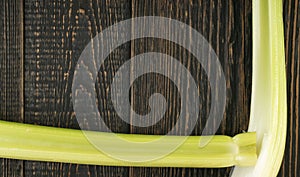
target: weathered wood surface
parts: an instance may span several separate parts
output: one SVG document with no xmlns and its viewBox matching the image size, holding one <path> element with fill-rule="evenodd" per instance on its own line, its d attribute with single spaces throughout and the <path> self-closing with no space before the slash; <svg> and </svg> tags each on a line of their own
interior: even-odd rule
<svg viewBox="0 0 300 177">
<path fill-rule="evenodd" d="M 71 89 L 74 68 L 82 51 L 89 41 L 98 33 L 107 27 L 120 21 L 134 17 L 153 15 L 173 18 L 190 25 L 202 34 L 209 42 L 217 53 L 225 74 L 227 90 L 227 105 L 223 120 L 217 134 L 234 135 L 247 129 L 250 105 L 252 64 L 251 19 L 251 1 L 217 0 L 183 1 L 157 0 L 145 2 L 141 0 L 76 1 L 74 0 L 66 1 L 57 0 L 51 1 L 29 0 L 19 1 L 1 0 L 0 56 L 0 113 L 1 119 L 43 125 L 79 129 L 72 106 Z M 179 94 L 175 85 L 168 79 L 158 74 L 149 74 L 141 77 L 134 82 L 131 91 L 131 102 L 134 109 L 137 113 L 145 114 L 149 112 L 148 99 L 150 95 L 156 92 L 162 93 L 168 101 L 167 113 L 157 125 L 145 128 L 135 127 L 125 123 L 117 116 L 109 99 L 109 91 L 113 76 L 121 65 L 131 57 L 146 52 L 160 52 L 168 54 L 176 58 L 186 66 L 198 83 L 201 101 L 200 120 L 193 131 L 193 135 L 199 135 L 203 129 L 204 123 L 208 115 L 210 99 L 210 88 L 204 71 L 189 52 L 171 42 L 151 38 L 135 40 L 122 45 L 111 54 L 99 72 L 96 88 L 100 113 L 104 118 L 107 125 L 115 132 L 153 134 L 165 134 L 173 127 L 180 109 L 178 105 L 183 96 Z M 213 169 L 178 168 L 149 168 L 115 167 L 83 165 L 61 163 L 25 161 L 1 159 L 0 175 L 7 176 L 123 176 L 230 176 L 231 168 Z M 297 177 L 299 173 L 298 153 L 299 121 L 299 78 L 300 72 L 299 53 L 300 49 L 299 40 L 299 0 L 285 0 L 284 5 L 284 12 L 288 97 L 288 127 L 287 146 L 283 164 L 278 176 L 287 177 Z M 178 130 L 175 134 L 185 134 L 184 130 Z M 185 125 L 189 125 L 188 118 Z"/>
<path fill-rule="evenodd" d="M 109 26 L 122 20 L 130 18 L 130 3 L 125 1 L 79 1 L 75 0 L 67 1 L 53 1 L 25 0 L 25 6 L 24 10 L 25 16 L 25 115 L 25 122 L 34 124 L 73 128 L 79 128 L 72 108 L 71 91 L 73 75 L 77 61 L 83 49 L 97 33 Z M 26 161 L 24 164 L 24 171 L 27 176 L 89 176 L 126 176 L 128 173 L 128 167 L 112 167 L 64 164 Z M 99 102 L 106 103 L 108 94 L 107 89 L 110 81 L 109 79 L 122 62 L 130 57 L 130 49 L 129 45 L 125 45 L 112 53 L 107 65 L 99 74 L 101 77 L 100 93 L 101 97 Z M 117 132 L 129 133 L 129 126 L 123 124 L 116 119 L 113 119 L 114 114 L 109 114 L 112 116 L 105 118 L 111 129 Z M 100 107 L 100 113 L 106 115 L 113 111 L 111 107 Z"/>
<path fill-rule="evenodd" d="M 299 60 L 300 56 L 300 17 L 300 0 L 285 0 L 284 3 L 284 19 L 285 41 L 286 62 L 287 82 L 288 113 L 288 123 L 286 145 L 285 153 L 283 162 L 282 167 L 280 171 L 278 176 L 286 177 L 294 177 L 299 176 L 300 172 L 299 153 L 299 143 L 298 139 L 300 134 L 299 126 L 300 122 L 300 116 L 299 112 L 300 108 L 300 81 L 299 83 L 300 75 L 300 64 Z"/>
<path fill-rule="evenodd" d="M 24 62 L 23 51 L 24 51 L 23 44 L 24 40 L 23 35 L 23 5 L 21 1 L 17 0 L 1 0 L 0 3 L 0 71 L 0 115 L 1 119 L 10 121 L 19 122 L 23 122 L 24 118 L 24 89 L 23 60 Z M 0 159 L 0 175 L 6 177 L 14 177 L 23 176 L 24 168 L 23 161 L 18 160 L 4 159 Z"/>
<path fill-rule="evenodd" d="M 213 48 L 218 56 L 223 68 L 226 80 L 227 94 L 227 107 L 221 124 L 217 134 L 222 134 L 233 135 L 239 133 L 247 129 L 250 103 L 251 85 L 251 19 L 251 1 L 230 1 L 226 2 L 220 1 L 183 1 L 181 4 L 176 1 L 164 1 L 156 0 L 149 2 L 134 0 L 132 4 L 133 13 L 132 17 L 147 16 L 160 16 L 172 18 L 188 24 L 197 30 L 206 38 Z M 207 118 L 209 114 L 211 98 L 210 93 L 210 88 L 205 71 L 201 68 L 198 61 L 185 49 L 169 42 L 149 38 L 151 39 L 137 40 L 132 43 L 132 55 L 148 52 L 159 52 L 166 53 L 178 59 L 191 73 L 198 85 L 199 89 L 201 103 L 199 117 L 200 120 L 195 127 L 193 135 L 201 135 Z M 140 106 L 146 103 L 151 91 L 147 84 L 152 84 L 163 92 L 170 104 L 169 108 L 161 124 L 147 128 L 141 128 L 131 127 L 131 133 L 160 134 L 164 134 L 172 129 L 180 112 L 180 108 L 179 104 L 181 99 L 187 99 L 185 94 L 184 96 L 173 90 L 183 89 L 186 94 L 186 85 L 182 88 L 177 88 L 168 79 L 153 75 L 149 76 L 141 77 L 139 85 L 134 85 L 134 108 L 141 112 L 145 110 L 145 106 Z M 212 169 L 195 169 L 173 168 L 131 168 L 128 176 L 229 176 L 232 168 Z M 175 134 L 186 134 L 186 129 L 178 129 Z M 192 126 L 188 118 L 183 126 L 187 127 Z M 180 69 L 168 72 L 178 73 L 178 78 L 185 78 L 180 76 Z M 172 33 L 172 29 L 164 29 L 171 35 L 177 35 Z M 188 40 L 189 36 L 184 36 L 181 40 Z M 144 98 L 138 95 L 146 95 Z"/>
</svg>

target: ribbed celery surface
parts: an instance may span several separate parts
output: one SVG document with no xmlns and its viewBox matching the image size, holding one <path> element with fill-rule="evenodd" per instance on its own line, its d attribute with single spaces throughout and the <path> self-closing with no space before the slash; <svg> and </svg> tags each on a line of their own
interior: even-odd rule
<svg viewBox="0 0 300 177">
<path fill-rule="evenodd" d="M 94 146 L 87 140 L 85 134 L 90 137 L 95 136 L 100 137 L 102 142 L 114 152 L 128 158 L 148 156 L 154 154 L 148 154 L 133 146 L 129 147 L 122 144 L 116 144 L 112 139 L 113 133 L 95 132 L 89 131 L 83 132 L 79 130 L 41 126 L 2 121 L 0 121 L 0 156 L 6 158 L 58 162 L 102 165 L 119 166 L 137 166 L 160 167 L 224 167 L 236 165 L 243 166 L 250 166 L 255 164 L 256 160 L 256 137 L 255 133 L 244 133 L 231 137 L 219 135 L 214 136 L 210 142 L 204 147 L 199 148 L 199 140 L 206 137 L 194 136 L 189 136 L 186 141 L 173 152 L 165 156 L 158 159 L 144 162 L 134 162 L 118 160 L 103 153 Z M 142 142 L 153 141 L 163 135 L 148 135 L 126 134 L 116 134 L 122 138 L 134 142 Z M 167 140 L 162 143 L 160 147 L 152 150 L 151 153 L 159 153 L 167 144 L 168 146 L 184 136 L 168 136 Z"/>
<path fill-rule="evenodd" d="M 283 20 L 283 9 L 282 0 L 253 0 L 253 76 L 252 87 L 251 110 L 249 129 L 250 132 L 255 131 L 257 134 L 257 141 L 258 159 L 256 165 L 252 167 L 244 168 L 239 167 L 235 169 L 232 176 L 235 177 L 276 177 L 282 162 L 285 147 L 287 123 L 287 98 L 286 81 L 285 60 L 284 43 Z"/>
</svg>

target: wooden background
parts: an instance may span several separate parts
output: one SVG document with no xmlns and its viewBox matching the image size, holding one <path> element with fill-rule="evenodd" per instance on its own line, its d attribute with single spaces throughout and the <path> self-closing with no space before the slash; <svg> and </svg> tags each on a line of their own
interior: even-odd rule
<svg viewBox="0 0 300 177">
<path fill-rule="evenodd" d="M 154 0 L 150 1 L 138 0 L 127 1 L 122 0 L 0 0 L 0 119 L 35 124 L 79 129 L 72 107 L 71 88 L 74 68 L 79 57 L 86 44 L 99 32 L 109 26 L 123 20 L 138 16 L 153 15 L 173 18 L 190 25 L 204 35 L 215 50 L 219 58 L 225 73 L 227 90 L 227 105 L 223 120 L 217 134 L 235 135 L 247 129 L 250 105 L 252 64 L 252 46 L 251 37 L 252 33 L 251 0 L 200 0 L 196 1 L 178 0 Z M 131 57 L 141 53 L 153 51 L 165 53 L 175 57 L 186 66 L 198 83 L 201 101 L 200 119 L 192 135 L 200 134 L 209 111 L 210 97 L 210 90 L 206 75 L 198 62 L 184 49 L 170 42 L 151 38 L 131 41 L 117 48 L 108 58 L 100 70 L 96 88 L 100 111 L 107 125 L 115 132 L 153 134 L 164 134 L 172 128 L 176 120 L 180 108 L 177 103 L 182 99 L 176 87 L 169 79 L 157 74 L 149 74 L 141 77 L 134 82 L 131 91 L 131 103 L 136 112 L 144 115 L 150 110 L 147 101 L 151 93 L 160 92 L 165 96 L 168 102 L 167 112 L 164 117 L 157 125 L 145 128 L 134 127 L 122 121 L 116 114 L 108 96 L 111 82 L 114 74 L 121 65 Z M 76 176 L 80 177 L 91 176 L 116 176 L 120 177 L 127 176 L 173 176 L 184 176 L 217 177 L 230 176 L 231 168 L 211 169 L 179 168 L 144 168 L 99 166 L 74 164 L 0 159 L 0 175 L 4 177 L 18 176 L 22 177 L 47 176 L 55 177 Z M 300 70 L 299 55 L 300 51 L 299 38 L 300 29 L 299 0 L 284 0 L 284 22 L 285 34 L 288 107 L 288 127 L 286 149 L 283 164 L 278 176 L 283 177 L 296 177 L 300 175 L 298 150 L 299 148 L 299 82 Z M 178 130 L 177 134 L 185 134 Z"/>
</svg>

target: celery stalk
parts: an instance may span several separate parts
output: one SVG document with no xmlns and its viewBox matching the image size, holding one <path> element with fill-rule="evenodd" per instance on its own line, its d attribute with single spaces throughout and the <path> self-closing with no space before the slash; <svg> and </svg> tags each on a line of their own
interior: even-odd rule
<svg viewBox="0 0 300 177">
<path fill-rule="evenodd" d="M 241 176 L 246 177 L 275 177 L 279 170 L 283 156 L 285 145 L 287 118 L 286 77 L 285 72 L 284 43 L 282 11 L 282 0 L 253 0 L 253 73 L 250 124 L 248 130 L 250 133 L 239 134 L 234 137 L 219 135 L 215 135 L 205 147 L 199 147 L 199 140 L 207 137 L 193 136 L 189 136 L 186 141 L 173 152 L 161 158 L 150 161 L 138 162 L 122 161 L 109 156 L 99 150 L 88 141 L 85 134 L 99 136 L 114 151 L 128 157 L 137 156 L 135 157 L 148 156 L 142 150 L 134 147 L 127 147 L 121 144 L 117 144 L 111 140 L 112 133 L 85 131 L 32 125 L 0 121 L 0 157 L 30 160 L 88 164 L 118 166 L 137 166 L 160 167 L 221 167 L 236 166 L 232 174 L 233 177 Z M 139 142 L 152 141 L 164 135 L 116 134 L 120 137 L 129 141 Z M 186 138 L 181 136 L 168 136 L 168 139 L 161 145 L 160 149 L 153 149 L 152 153 L 158 152 L 168 144 L 172 144 L 176 138 Z M 258 152 L 258 160 L 256 156 L 256 148 Z"/>
<path fill-rule="evenodd" d="M 275 177 L 279 170 L 283 157 L 285 145 L 287 121 L 287 109 L 286 86 L 284 43 L 282 8 L 282 0 L 253 0 L 253 74 L 250 123 L 248 131 L 255 131 L 257 134 L 257 140 L 258 160 L 255 166 L 246 168 L 236 167 L 232 175 L 234 177 L 238 176 L 249 177 Z"/>
<path fill-rule="evenodd" d="M 81 130 L 49 127 L 10 122 L 0 121 L 0 156 L 6 158 L 59 162 L 87 164 L 119 166 L 137 166 L 160 167 L 224 167 L 236 165 L 243 166 L 250 166 L 255 164 L 256 160 L 256 137 L 255 133 L 245 133 L 237 135 L 233 138 L 221 135 L 214 136 L 208 144 L 204 147 L 199 148 L 199 136 L 189 136 L 186 141 L 173 152 L 164 157 L 152 161 L 142 162 L 131 162 L 115 159 L 103 153 L 97 149 L 89 142 Z M 97 135 L 101 135 L 102 140 L 116 152 L 126 156 L 148 156 L 142 150 L 134 147 L 127 147 L 119 144 L 115 144 L 111 139 L 112 133 L 86 131 L 90 136 Z M 120 137 L 130 141 L 140 142 L 151 141 L 161 136 L 161 135 L 118 134 Z M 161 145 L 160 149 L 153 149 L 153 153 L 158 152 L 167 144 L 173 143 L 175 139 L 184 138 L 183 136 L 169 136 L 166 142 Z"/>
</svg>

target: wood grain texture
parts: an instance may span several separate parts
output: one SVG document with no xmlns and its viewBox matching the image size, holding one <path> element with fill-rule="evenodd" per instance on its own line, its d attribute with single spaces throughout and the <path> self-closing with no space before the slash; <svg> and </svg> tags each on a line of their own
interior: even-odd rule
<svg viewBox="0 0 300 177">
<path fill-rule="evenodd" d="M 24 102 L 23 95 L 23 49 L 23 6 L 22 1 L 18 0 L 1 0 L 0 3 L 0 71 L 0 118 L 4 120 L 12 121 L 17 122 L 23 122 L 24 116 L 24 111 L 23 106 Z M 0 159 L 0 175 L 4 177 L 19 177 L 23 176 L 23 161 L 7 159 Z"/>
<path fill-rule="evenodd" d="M 175 19 L 190 25 L 206 38 L 218 56 L 223 68 L 226 80 L 227 94 L 226 110 L 220 127 L 217 134 L 235 135 L 247 129 L 250 106 L 252 64 L 251 19 L 251 1 L 238 1 L 230 0 L 225 2 L 220 0 L 201 1 L 183 1 L 155 0 L 150 2 L 146 2 L 142 0 L 133 0 L 132 6 L 133 12 L 133 17 L 146 16 L 160 16 Z M 166 134 L 172 129 L 176 122 L 180 111 L 180 103 L 181 99 L 186 99 L 189 83 L 178 88 L 169 79 L 165 78 L 160 75 L 142 76 L 133 86 L 132 91 L 133 106 L 137 112 L 145 114 L 150 111 L 149 106 L 147 106 L 150 95 L 158 91 L 164 95 L 168 101 L 168 109 L 162 120 L 156 125 L 151 127 L 143 128 L 131 126 L 131 133 L 156 134 Z M 210 110 L 210 88 L 205 71 L 202 68 L 199 62 L 185 49 L 167 41 L 151 38 L 133 41 L 131 46 L 132 56 L 142 53 L 149 52 L 159 52 L 168 54 L 179 60 L 188 70 L 192 75 L 198 85 L 200 96 L 200 107 L 199 120 L 194 130 L 193 135 L 200 135 L 203 129 Z M 180 168 L 130 168 L 129 176 L 198 176 L 202 177 L 211 176 L 230 176 L 231 168 L 210 169 L 200 168 L 196 169 Z M 181 135 L 186 134 L 186 127 L 192 126 L 188 117 L 185 123 L 186 124 L 176 127 L 176 134 Z M 180 68 L 176 70 L 169 70 L 168 72 L 177 74 L 177 78 L 181 79 L 185 79 L 181 74 Z M 168 35 L 172 35 L 172 29 L 165 29 Z M 184 95 L 179 95 L 177 89 L 183 89 Z M 188 36 L 183 36 L 182 40 L 190 40 Z M 155 28 L 160 28 L 160 26 L 155 26 Z"/>
<path fill-rule="evenodd" d="M 252 33 L 251 0 L 230 0 L 226 1 L 218 0 L 181 1 L 177 0 L 148 1 L 136 0 L 129 1 L 121 0 L 109 0 L 105 1 L 95 0 L 57 0 L 51 1 L 29 0 L 22 1 L 18 0 L 0 0 L 0 117 L 5 120 L 53 126 L 79 129 L 78 123 L 75 118 L 71 97 L 71 85 L 75 65 L 86 44 L 98 33 L 107 27 L 122 20 L 137 16 L 154 15 L 173 18 L 190 25 L 202 34 L 210 43 L 218 55 L 225 73 L 227 90 L 227 105 L 223 120 L 217 134 L 235 135 L 247 129 L 250 105 L 252 64 Z M 96 87 L 100 113 L 109 127 L 115 132 L 153 134 L 166 134 L 175 124 L 178 117 L 179 103 L 184 97 L 179 94 L 178 89 L 169 79 L 157 74 L 148 74 L 141 77 L 134 82 L 131 91 L 131 103 L 135 111 L 142 114 L 149 112 L 148 100 L 151 94 L 158 92 L 163 94 L 168 101 L 167 113 L 157 125 L 145 128 L 130 126 L 121 120 L 116 114 L 108 96 L 111 82 L 114 74 L 121 65 L 131 57 L 146 52 L 162 52 L 177 58 L 191 73 L 198 84 L 201 102 L 200 120 L 193 132 L 194 136 L 200 134 L 209 111 L 210 95 L 210 89 L 205 72 L 190 53 L 181 47 L 164 40 L 148 38 L 132 41 L 121 46 L 112 53 L 100 70 Z M 19 176 L 31 177 L 36 176 L 81 176 L 103 176 L 107 177 L 122 176 L 156 176 L 181 176 L 189 177 L 194 176 L 217 177 L 230 176 L 231 168 L 213 169 L 179 168 L 157 168 L 113 167 L 44 162 L 25 161 L 6 159 L 0 159 L 0 176 L 6 177 Z M 284 21 L 286 56 L 288 107 L 288 128 L 285 154 L 283 163 L 278 177 L 298 177 L 300 173 L 299 159 L 299 138 L 300 64 L 299 60 L 300 44 L 299 40 L 300 18 L 300 9 L 299 0 L 284 0 Z M 185 134 L 185 131 L 177 128 L 176 134 Z M 189 125 L 188 119 L 184 125 Z"/>
<path fill-rule="evenodd" d="M 85 47 L 95 35 L 107 27 L 124 19 L 130 18 L 130 3 L 122 0 L 96 1 L 97 0 L 81 1 L 64 1 L 58 0 L 52 1 L 26 0 L 25 3 L 25 121 L 26 123 L 79 129 L 72 106 L 71 93 L 73 76 L 76 64 L 82 51 Z M 77 176 L 128 176 L 128 167 L 111 167 L 80 165 L 26 161 L 24 167 L 25 175 L 29 177 L 38 176 L 68 176 L 72 177 Z M 100 92 L 99 90 L 100 98 L 99 102 L 104 103 L 104 106 L 99 106 L 100 113 L 106 115 L 111 115 L 105 117 L 107 125 L 114 131 L 119 132 L 128 133 L 129 129 L 129 125 L 124 125 L 117 119 L 115 114 L 110 114 L 112 107 L 107 106 L 106 102 L 108 93 L 107 89 L 113 74 L 122 62 L 129 57 L 130 48 L 126 45 L 116 50 L 112 53 L 108 60 L 108 64 L 99 73 L 99 79 L 101 79 Z M 112 60 L 115 58 L 119 60 Z"/>
<path fill-rule="evenodd" d="M 300 103 L 300 89 L 299 91 L 300 84 L 299 80 L 300 74 L 300 65 L 299 61 L 300 53 L 300 25 L 299 21 L 300 7 L 300 0 L 285 0 L 284 3 L 284 10 L 283 14 L 284 18 L 285 42 L 286 63 L 287 81 L 288 120 L 286 147 L 283 161 L 281 169 L 278 176 L 283 177 L 298 177 L 300 173 L 300 169 L 299 144 L 299 138 L 300 132 L 299 128 L 300 120 L 300 116 L 299 112 L 300 108 L 299 101 Z"/>
</svg>

